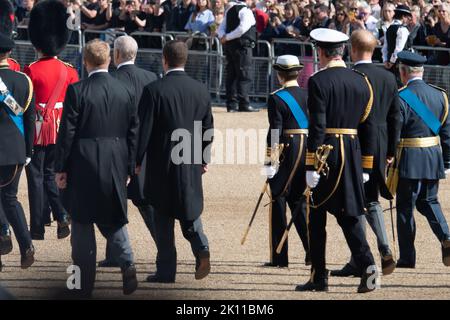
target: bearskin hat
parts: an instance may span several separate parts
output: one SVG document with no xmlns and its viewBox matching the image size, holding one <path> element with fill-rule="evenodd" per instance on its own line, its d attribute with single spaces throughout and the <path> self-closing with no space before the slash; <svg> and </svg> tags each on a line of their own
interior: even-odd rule
<svg viewBox="0 0 450 320">
<path fill-rule="evenodd" d="M 9 0 L 0 0 L 0 33 L 1 33 L 10 37 L 11 37 L 13 29 L 15 19 L 13 6 Z"/>
<path fill-rule="evenodd" d="M 67 26 L 67 20 L 69 16 L 63 3 L 57 0 L 42 0 L 37 3 L 30 13 L 30 19 L 28 28 L 30 40 L 35 48 L 41 51 L 44 55 L 51 56 L 58 55 L 65 47 L 69 39 L 69 30 Z"/>
</svg>

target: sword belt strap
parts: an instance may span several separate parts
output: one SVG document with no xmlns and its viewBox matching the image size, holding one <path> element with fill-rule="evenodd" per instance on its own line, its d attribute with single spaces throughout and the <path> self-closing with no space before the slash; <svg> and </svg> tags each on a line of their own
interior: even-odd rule
<svg viewBox="0 0 450 320">
<path fill-rule="evenodd" d="M 399 143 L 398 147 L 403 148 L 423 148 L 432 147 L 440 144 L 440 140 L 438 136 L 432 136 L 434 137 L 416 138 L 402 138 Z"/>
<path fill-rule="evenodd" d="M 308 129 L 285 129 L 284 131 L 283 129 L 283 134 L 286 135 L 295 135 L 308 134 Z"/>
<path fill-rule="evenodd" d="M 325 131 L 326 134 L 330 134 L 347 135 L 357 135 L 358 133 L 357 129 L 339 128 L 326 128 Z"/>
</svg>

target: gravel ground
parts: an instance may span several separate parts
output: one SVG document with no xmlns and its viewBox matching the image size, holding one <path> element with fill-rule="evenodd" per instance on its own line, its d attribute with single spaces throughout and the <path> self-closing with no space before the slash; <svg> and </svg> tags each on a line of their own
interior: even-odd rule
<svg viewBox="0 0 450 320">
<path fill-rule="evenodd" d="M 450 299 L 450 269 L 442 265 L 440 246 L 423 216 L 416 214 L 418 231 L 416 240 L 417 256 L 416 269 L 396 270 L 392 275 L 381 278 L 381 289 L 365 295 L 355 294 L 359 279 L 330 278 L 330 293 L 294 293 L 295 284 L 307 282 L 310 269 L 303 264 L 304 254 L 299 238 L 293 229 L 290 241 L 290 269 L 262 268 L 261 264 L 269 259 L 268 236 L 268 207 L 261 207 L 245 244 L 241 246 L 240 241 L 264 181 L 258 164 L 246 165 L 213 165 L 204 177 L 205 207 L 203 218 L 206 233 L 210 240 L 212 267 L 211 275 L 202 281 L 194 280 L 194 261 L 188 242 L 184 240 L 177 224 L 176 231 L 178 254 L 178 275 L 176 284 L 151 284 L 143 282 L 147 275 L 155 270 L 155 247 L 136 208 L 129 203 L 129 231 L 138 269 L 139 289 L 129 298 L 140 299 L 355 299 Z M 19 298 L 27 299 L 44 298 L 58 298 L 68 276 L 66 269 L 71 264 L 69 239 L 56 240 L 56 223 L 47 229 L 46 241 L 35 241 L 36 252 L 36 263 L 28 270 L 20 270 L 20 257 L 16 243 L 12 253 L 2 258 L 6 266 L 0 276 L 1 284 Z M 267 125 L 267 115 L 265 111 L 251 114 L 227 114 L 223 108 L 214 108 L 216 128 L 266 129 Z M 342 233 L 334 218 L 330 216 L 328 224 L 327 260 L 329 269 L 340 268 L 349 258 L 349 251 Z M 121 276 L 118 269 L 98 269 L 94 298 L 122 299 Z M 440 192 L 441 204 L 448 220 L 450 203 L 449 195 L 450 183 L 443 181 Z M 27 213 L 28 207 L 26 181 L 22 178 L 19 197 Z M 106 241 L 97 232 L 98 240 L 97 260 L 102 260 Z M 371 248 L 376 249 L 374 233 L 368 231 Z M 392 242 L 390 217 L 386 214 L 386 226 Z M 376 259 L 379 263 L 379 256 L 375 253 Z M 262 203 L 267 204 L 267 196 Z M 385 201 L 383 207 L 388 208 Z"/>
</svg>

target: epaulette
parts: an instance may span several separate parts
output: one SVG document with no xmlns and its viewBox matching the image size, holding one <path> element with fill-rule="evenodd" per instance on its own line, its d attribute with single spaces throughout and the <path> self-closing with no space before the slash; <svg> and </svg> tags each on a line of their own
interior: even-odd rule
<svg viewBox="0 0 450 320">
<path fill-rule="evenodd" d="M 280 88 L 270 93 L 272 95 L 279 91 L 283 90 L 285 88 L 283 87 Z"/>
<path fill-rule="evenodd" d="M 435 85 L 431 84 L 428 83 L 428 85 L 438 90 L 446 93 L 446 90 Z"/>
<path fill-rule="evenodd" d="M 17 64 L 19 64 L 18 61 L 10 57 L 8 57 L 8 60 L 10 60 Z"/>
</svg>

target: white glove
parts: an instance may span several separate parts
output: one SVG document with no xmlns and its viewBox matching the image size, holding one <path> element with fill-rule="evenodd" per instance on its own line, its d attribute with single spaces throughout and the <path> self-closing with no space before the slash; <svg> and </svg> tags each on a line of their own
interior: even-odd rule
<svg viewBox="0 0 450 320">
<path fill-rule="evenodd" d="M 277 169 L 275 167 L 271 166 L 269 166 L 265 165 L 261 170 L 261 175 L 267 176 L 266 177 L 269 179 L 273 178 L 276 174 L 277 173 Z"/>
<path fill-rule="evenodd" d="M 362 175 L 363 183 L 365 183 L 369 181 L 370 177 L 371 176 L 367 173 L 363 173 Z"/>
<path fill-rule="evenodd" d="M 31 158 L 27 157 L 25 163 L 24 167 L 25 166 L 26 166 L 31 162 Z"/>
<path fill-rule="evenodd" d="M 446 178 L 449 177 L 450 173 L 450 169 L 445 169 L 445 176 Z"/>
<path fill-rule="evenodd" d="M 320 178 L 320 175 L 315 171 L 306 171 L 306 181 L 307 185 L 311 188 L 315 188 L 319 182 Z"/>
</svg>

